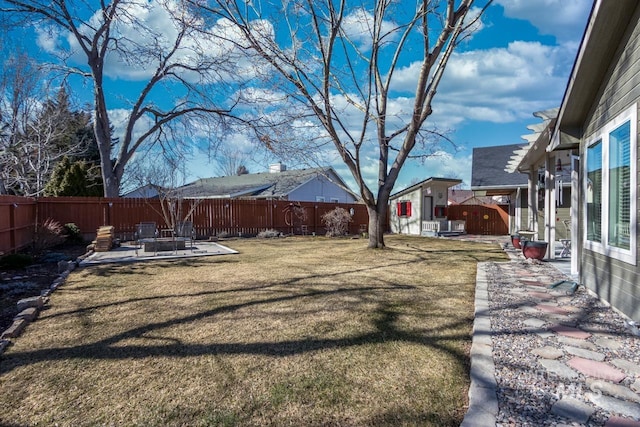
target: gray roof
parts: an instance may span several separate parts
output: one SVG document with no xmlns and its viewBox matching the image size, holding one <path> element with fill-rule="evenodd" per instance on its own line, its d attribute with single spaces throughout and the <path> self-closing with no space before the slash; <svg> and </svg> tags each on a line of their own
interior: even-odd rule
<svg viewBox="0 0 640 427">
<path fill-rule="evenodd" d="M 403 195 L 409 193 L 422 186 L 429 183 L 434 182 L 439 182 L 447 184 L 449 188 L 450 187 L 460 184 L 463 180 L 452 178 L 431 177 L 410 186 L 395 193 L 390 195 L 390 199 L 393 199 Z"/>
<path fill-rule="evenodd" d="M 190 198 L 236 198 L 240 197 L 247 198 L 283 198 L 299 187 L 320 175 L 327 176 L 338 185 L 346 186 L 340 178 L 331 167 L 296 170 L 289 170 L 271 173 L 269 172 L 210 178 L 202 178 L 183 186 L 179 189 L 183 197 Z"/>
<path fill-rule="evenodd" d="M 592 112 L 593 101 L 599 96 L 602 89 L 602 84 L 610 70 L 611 65 L 618 53 L 618 48 L 624 37 L 629 37 L 628 26 L 637 15 L 637 10 L 640 6 L 637 0 L 618 0 L 614 1 L 600 1 L 594 2 L 591 13 L 574 66 L 565 91 L 552 141 L 551 148 L 574 148 L 578 146 L 584 130 L 583 124 Z M 636 70 L 637 65 L 629 65 L 630 69 Z M 636 53 L 624 52 L 635 58 Z M 624 58 L 619 61 L 631 61 Z"/>
<path fill-rule="evenodd" d="M 509 173 L 504 170 L 515 150 L 526 146 L 526 144 L 513 144 L 509 145 L 473 148 L 471 190 L 496 189 L 502 189 L 522 187 L 527 187 L 528 177 L 526 174 L 516 173 Z"/>
</svg>

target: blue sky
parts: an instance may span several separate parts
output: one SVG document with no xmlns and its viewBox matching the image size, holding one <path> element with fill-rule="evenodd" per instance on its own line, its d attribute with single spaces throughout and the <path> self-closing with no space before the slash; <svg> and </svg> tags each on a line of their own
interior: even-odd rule
<svg viewBox="0 0 640 427">
<path fill-rule="evenodd" d="M 476 147 L 525 143 L 521 136 L 530 133 L 526 126 L 539 121 L 532 113 L 555 107 L 559 107 L 592 4 L 590 0 L 498 0 L 487 11 L 483 19 L 484 27 L 453 57 L 434 106 L 436 120 L 448 121 L 446 109 L 457 115 L 452 126 L 455 130 L 452 136 L 459 150 L 452 158 L 429 160 L 426 165 L 411 164 L 404 170 L 396 186 L 396 191 L 415 181 L 433 176 L 453 177 L 462 179 L 467 188 L 470 184 L 472 151 Z"/>
<path fill-rule="evenodd" d="M 459 47 L 450 62 L 433 104 L 434 113 L 429 121 L 440 129 L 453 130 L 450 136 L 456 144 L 456 150 L 450 150 L 447 155 L 422 162 L 412 161 L 407 162 L 394 189 L 396 191 L 429 177 L 460 178 L 466 187 L 470 185 L 472 153 L 474 147 L 523 143 L 521 136 L 528 133 L 526 126 L 537 121 L 533 112 L 559 107 L 592 4 L 592 0 L 495 0 L 482 19 L 481 29 L 467 42 Z M 111 93 L 112 124 L 118 128 L 118 118 L 125 115 L 124 104 L 117 100 L 127 96 L 127 91 L 139 88 L 141 77 L 149 70 L 139 69 L 126 70 L 108 63 L 106 71 L 118 93 Z M 187 180 L 217 175 L 218 170 L 206 153 L 194 152 Z M 225 141 L 232 151 L 245 153 L 249 157 L 257 151 L 243 135 L 230 135 Z M 289 160 L 259 155 L 246 161 L 250 172 L 266 171 L 270 162 L 281 160 L 287 164 Z M 53 52 L 56 48 L 52 33 L 39 29 L 34 47 L 43 52 Z M 326 156 L 327 160 L 352 188 L 356 188 L 347 169 L 339 160 L 331 162 L 331 156 Z M 162 15 L 143 11 L 140 16 L 157 28 L 163 28 Z M 72 90 L 88 101 L 91 89 L 76 82 Z M 366 165 L 371 181 L 375 180 L 375 164 Z M 57 34 L 58 42 L 66 37 L 62 34 Z M 301 164 L 289 164 L 289 167 L 305 167 Z"/>
</svg>

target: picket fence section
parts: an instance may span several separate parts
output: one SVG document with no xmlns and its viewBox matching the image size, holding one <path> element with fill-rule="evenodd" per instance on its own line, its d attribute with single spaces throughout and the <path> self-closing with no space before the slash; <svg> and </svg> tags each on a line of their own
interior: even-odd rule
<svg viewBox="0 0 640 427">
<path fill-rule="evenodd" d="M 137 223 L 152 221 L 156 223 L 161 231 L 170 228 L 166 206 L 164 215 L 161 201 L 154 199 L 70 197 L 25 198 L 9 196 L 0 196 L 0 252 L 6 253 L 18 250 L 31 243 L 37 226 L 51 219 L 61 224 L 74 223 L 87 240 L 94 238 L 97 228 L 103 225 L 114 225 L 116 236 L 123 240 L 132 240 Z M 365 205 L 315 202 L 293 202 L 278 200 L 203 199 L 195 201 L 183 200 L 181 206 L 174 208 L 179 220 L 189 220 L 193 222 L 197 238 L 202 239 L 220 235 L 253 236 L 264 230 L 273 229 L 286 234 L 326 234 L 322 220 L 322 216 L 336 207 L 341 207 L 353 214 L 349 232 L 355 235 L 367 229 L 368 217 Z"/>
</svg>

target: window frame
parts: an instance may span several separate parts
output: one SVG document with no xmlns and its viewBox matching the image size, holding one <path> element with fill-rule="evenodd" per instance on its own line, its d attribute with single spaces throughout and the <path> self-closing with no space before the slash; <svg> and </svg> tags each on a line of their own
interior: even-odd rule
<svg viewBox="0 0 640 427">
<path fill-rule="evenodd" d="M 582 202 L 583 211 L 582 216 L 584 226 L 582 232 L 585 249 L 613 258 L 632 265 L 637 265 L 636 249 L 637 245 L 637 145 L 638 141 L 637 126 L 637 103 L 622 112 L 598 130 L 585 141 L 584 160 L 584 174 L 582 180 L 582 190 L 584 195 Z M 609 243 L 610 219 L 610 203 L 612 198 L 609 191 L 611 180 L 609 157 L 611 146 L 610 135 L 629 121 L 630 179 L 630 198 L 629 249 L 620 248 Z M 601 226 L 600 241 L 588 240 L 587 235 L 587 168 L 589 157 L 589 149 L 597 144 L 601 143 L 602 187 Z"/>
<path fill-rule="evenodd" d="M 402 200 L 398 200 L 396 206 L 396 213 L 399 218 L 408 218 L 412 217 L 412 201 L 408 199 L 404 199 Z"/>
</svg>

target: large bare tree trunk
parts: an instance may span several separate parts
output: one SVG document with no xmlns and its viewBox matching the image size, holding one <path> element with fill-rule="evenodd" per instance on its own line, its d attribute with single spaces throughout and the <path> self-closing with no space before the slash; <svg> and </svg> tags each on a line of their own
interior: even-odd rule
<svg viewBox="0 0 640 427">
<path fill-rule="evenodd" d="M 368 232 L 369 237 L 368 248 L 373 249 L 380 249 L 385 247 L 384 238 L 384 232 L 386 227 L 387 205 L 375 206 L 366 205 L 369 217 Z"/>
<path fill-rule="evenodd" d="M 243 48 L 267 62 L 277 93 L 285 93 L 292 104 L 287 111 L 292 121 L 307 122 L 312 115 L 322 129 L 321 143 L 331 141 L 345 165 L 354 178 L 369 215 L 369 248 L 383 248 L 389 196 L 407 159 L 427 158 L 437 152 L 437 142 L 449 140 L 434 127 L 429 130 L 427 120 L 433 112 L 432 104 L 448 61 L 457 45 L 471 34 L 479 18 L 493 0 L 483 0 L 484 6 L 464 21 L 475 0 L 418 1 L 415 8 L 407 9 L 405 4 L 391 1 L 365 2 L 366 6 L 345 1 L 323 0 L 281 3 L 284 18 L 255 6 L 250 2 L 213 1 L 193 3 L 212 19 L 230 23 L 241 37 Z M 411 106 L 397 110 L 395 82 L 407 78 L 401 71 L 409 54 L 417 72 Z M 279 138 L 288 131 L 276 129 L 274 138 L 266 132 L 258 137 L 268 149 L 304 153 L 314 145 L 304 142 L 309 138 Z M 366 170 L 377 151 L 377 182 L 368 182 Z M 355 21 L 368 31 L 366 43 L 352 36 Z M 261 129 L 268 129 L 270 124 L 267 120 Z M 354 125 L 353 118 L 363 121 Z"/>
</svg>

